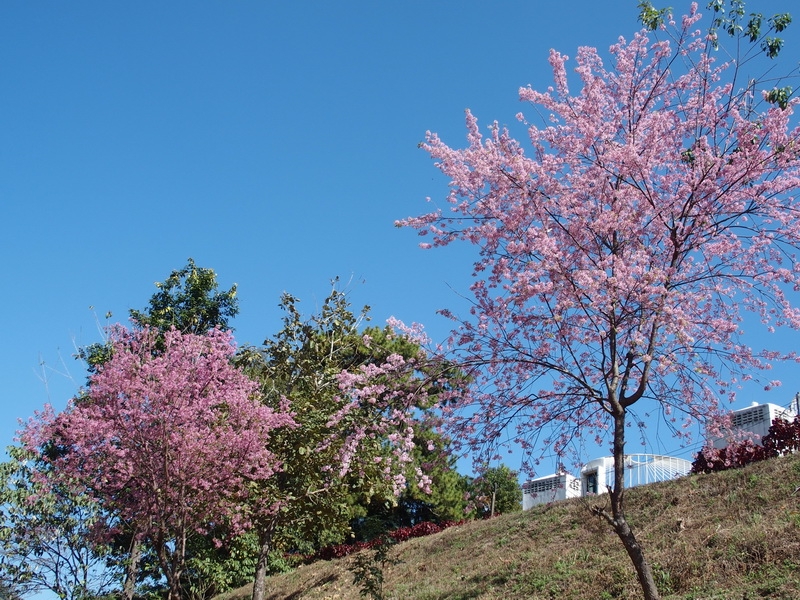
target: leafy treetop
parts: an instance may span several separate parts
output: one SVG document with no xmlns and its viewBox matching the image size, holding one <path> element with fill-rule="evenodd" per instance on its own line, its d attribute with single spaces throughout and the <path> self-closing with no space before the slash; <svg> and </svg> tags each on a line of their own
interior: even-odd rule
<svg viewBox="0 0 800 600">
<path fill-rule="evenodd" d="M 259 521 L 260 555 L 253 595 L 254 600 L 266 598 L 266 561 L 268 553 L 280 545 L 309 550 L 305 544 L 322 545 L 340 541 L 348 531 L 356 506 L 374 499 L 389 501 L 404 490 L 408 479 L 427 487 L 431 479 L 419 469 L 414 468 L 414 443 L 420 411 L 431 405 L 432 388 L 424 374 L 424 355 L 418 343 L 407 335 L 376 327 L 360 329 L 368 317 L 368 307 L 357 313 L 352 312 L 347 294 L 337 289 L 335 281 L 331 292 L 315 315 L 303 316 L 296 297 L 284 293 L 280 306 L 284 311 L 283 328 L 260 347 L 242 349 L 236 358 L 236 365 L 260 384 L 264 402 L 272 407 L 287 406 L 300 427 L 278 431 L 269 445 L 285 466 L 284 471 L 261 485 L 260 495 L 280 504 L 280 511 L 266 513 Z"/>
<path fill-rule="evenodd" d="M 214 270 L 197 266 L 190 257 L 186 266 L 179 270 L 173 271 L 166 281 L 154 283 L 159 291 L 151 297 L 148 308 L 143 311 L 131 310 L 130 314 L 133 321 L 140 326 L 147 326 L 163 331 L 173 327 L 183 332 L 201 334 L 215 327 L 229 329 L 229 321 L 239 312 L 235 283 L 228 291 L 220 291 Z"/>
</svg>

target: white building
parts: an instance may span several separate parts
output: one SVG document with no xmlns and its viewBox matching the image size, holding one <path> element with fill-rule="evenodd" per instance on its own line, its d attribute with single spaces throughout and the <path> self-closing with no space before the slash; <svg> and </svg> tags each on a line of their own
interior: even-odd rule
<svg viewBox="0 0 800 600">
<path fill-rule="evenodd" d="M 665 481 L 689 474 L 692 463 L 684 459 L 662 455 L 644 454 L 625 455 L 624 482 L 626 488 L 634 487 L 660 481 Z M 614 459 L 610 456 L 592 460 L 581 468 L 581 490 L 583 496 L 607 493 L 607 486 L 613 486 L 614 478 Z"/>
<path fill-rule="evenodd" d="M 721 449 L 727 446 L 731 441 L 740 442 L 750 439 L 753 443 L 760 445 L 762 437 L 766 435 L 774 419 L 779 418 L 791 421 L 795 416 L 794 411 L 770 403 L 760 404 L 755 402 L 749 407 L 733 411 L 731 415 L 732 425 L 732 430 L 722 437 L 711 438 L 714 448 Z"/>
<path fill-rule="evenodd" d="M 614 457 L 607 456 L 590 461 L 582 467 L 579 479 L 567 473 L 555 474 L 531 480 L 523 484 L 523 511 L 538 505 L 571 498 L 607 493 L 607 486 L 613 486 L 614 478 Z M 691 461 L 670 456 L 647 454 L 625 455 L 624 482 L 626 488 L 662 481 L 671 480 L 688 474 L 691 469 Z"/>
<path fill-rule="evenodd" d="M 528 510 L 536 505 L 545 504 L 552 502 L 580 496 L 580 480 L 570 474 L 562 473 L 537 478 L 524 483 L 522 487 L 523 493 L 523 510 Z"/>
</svg>

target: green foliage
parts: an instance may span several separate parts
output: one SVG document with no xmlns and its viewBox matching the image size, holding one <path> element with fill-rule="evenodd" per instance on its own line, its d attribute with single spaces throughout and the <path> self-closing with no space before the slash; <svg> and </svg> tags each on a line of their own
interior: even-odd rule
<svg viewBox="0 0 800 600">
<path fill-rule="evenodd" d="M 48 590 L 65 600 L 84 600 L 110 592 L 120 571 L 106 563 L 107 548 L 90 545 L 87 540 L 98 518 L 99 508 L 88 497 L 77 495 L 64 487 L 49 482 L 48 469 L 30 453 L 19 447 L 9 447 L 8 452 L 11 460 L 0 465 L 0 587 L 11 597 Z"/>
<path fill-rule="evenodd" d="M 261 382 L 264 401 L 275 408 L 288 401 L 299 429 L 276 431 L 271 441 L 271 449 L 283 459 L 284 471 L 271 479 L 263 495 L 272 500 L 285 502 L 284 510 L 274 516 L 281 523 L 274 534 L 277 547 L 307 552 L 342 540 L 349 534 L 349 523 L 354 514 L 354 506 L 379 498 L 390 500 L 391 492 L 376 461 L 372 468 L 343 478 L 336 477 L 335 458 L 336 447 L 331 445 L 327 451 L 317 451 L 333 435 L 329 423 L 339 409 L 337 376 L 344 369 L 353 370 L 364 364 L 382 362 L 392 353 L 414 356 L 420 349 L 386 330 L 369 327 L 360 333 L 359 326 L 368 319 L 368 307 L 354 315 L 345 293 L 336 290 L 335 286 L 318 313 L 306 318 L 299 309 L 297 299 L 289 294 L 283 294 L 280 307 L 284 310 L 283 329 L 258 348 L 244 348 L 236 359 L 239 366 L 253 378 Z M 362 411 L 340 425 L 342 441 L 355 419 L 370 419 L 369 413 Z M 379 457 L 388 449 L 377 439 L 363 450 Z"/>
<path fill-rule="evenodd" d="M 781 14 L 777 14 L 769 18 L 769 23 L 772 29 L 777 32 L 781 32 L 788 27 L 792 20 L 791 14 L 787 13 L 783 13 Z"/>
<path fill-rule="evenodd" d="M 472 481 L 469 487 L 477 511 L 480 516 L 491 516 L 493 512 L 503 514 L 522 510 L 522 489 L 518 480 L 518 472 L 510 470 L 505 464 L 500 466 L 487 469 Z"/>
<path fill-rule="evenodd" d="M 280 306 L 284 310 L 283 329 L 258 348 L 243 348 L 235 363 L 253 379 L 260 382 L 263 401 L 274 408 L 288 407 L 299 427 L 276 432 L 270 439 L 270 449 L 282 460 L 283 470 L 254 492 L 253 499 L 261 505 L 281 507 L 259 517 L 260 551 L 254 586 L 254 598 L 264 598 L 267 551 L 279 550 L 308 552 L 343 540 L 350 533 L 349 522 L 360 511 L 357 507 L 378 500 L 391 501 L 394 490 L 383 466 L 393 461 L 392 446 L 383 434 L 356 435 L 382 422 L 393 403 L 395 386 L 409 384 L 417 387 L 416 374 L 408 373 L 406 382 L 394 378 L 384 392 L 386 401 L 350 406 L 340 398 L 339 377 L 343 372 L 356 373 L 363 367 L 374 365 L 378 370 L 392 354 L 405 360 L 419 356 L 419 346 L 387 329 L 367 328 L 360 332 L 361 324 L 368 320 L 368 306 L 355 315 L 345 294 L 337 289 L 338 281 L 334 281 L 332 290 L 316 314 L 305 318 L 298 307 L 299 301 L 288 293 L 283 295 Z M 351 459 L 357 461 L 357 469 L 342 463 L 342 454 L 350 440 L 356 440 L 358 451 Z"/>
<path fill-rule="evenodd" d="M 438 523 L 449 521 L 458 521 L 464 519 L 467 511 L 467 502 L 466 497 L 469 478 L 456 471 L 456 458 L 452 453 L 449 440 L 432 429 L 421 424 L 415 436 L 415 445 L 413 468 L 420 467 L 431 478 L 430 493 L 425 492 L 416 487 L 409 487 L 399 501 L 423 503 L 427 510 L 427 514 L 420 514 L 416 510 L 416 518 L 408 520 L 400 525 L 411 526 L 423 521 Z"/>
<path fill-rule="evenodd" d="M 22 600 L 22 596 L 17 592 L 13 584 L 0 581 L 0 599 L 5 600 Z"/>
<path fill-rule="evenodd" d="M 181 587 L 188 598 L 204 599 L 244 585 L 252 580 L 258 553 L 258 539 L 256 534 L 249 532 L 238 536 L 221 545 L 213 544 L 213 535 L 190 538 L 187 553 L 186 569 L 182 578 Z M 279 557 L 275 556 L 272 561 L 277 564 Z M 273 572 L 280 572 L 281 568 L 275 568 Z"/>
<path fill-rule="evenodd" d="M 664 24 L 665 19 L 670 13 L 672 9 L 668 7 L 669 8 L 656 9 L 650 1 L 644 0 L 638 3 L 639 13 L 639 20 L 648 30 L 655 31 Z"/>
<path fill-rule="evenodd" d="M 202 334 L 215 327 L 229 329 L 229 322 L 238 312 L 238 301 L 235 283 L 228 291 L 220 291 L 215 272 L 211 269 L 198 267 L 190 257 L 186 266 L 179 270 L 173 271 L 165 281 L 154 283 L 159 291 L 151 297 L 148 308 L 142 311 L 130 310 L 131 317 L 139 326 L 149 326 L 165 332 L 172 326 L 183 332 Z"/>
<path fill-rule="evenodd" d="M 390 328 L 362 327 L 369 320 L 367 307 L 354 314 L 346 294 L 337 289 L 338 281 L 333 281 L 333 289 L 316 313 L 304 317 L 294 296 L 284 293 L 280 305 L 284 312 L 283 328 L 260 347 L 242 348 L 235 363 L 253 379 L 260 382 L 263 401 L 275 408 L 287 405 L 299 427 L 275 432 L 270 441 L 270 449 L 281 458 L 284 469 L 253 494 L 259 503 L 281 508 L 260 517 L 261 546 L 254 598 L 264 587 L 262 572 L 266 569 L 264 554 L 268 549 L 308 553 L 340 542 L 351 535 L 351 520 L 370 516 L 370 507 L 385 507 L 389 514 L 397 504 L 393 479 L 387 476 L 387 467 L 393 476 L 400 452 L 389 438 L 390 430 L 376 428 L 397 410 L 408 415 L 404 395 L 433 399 L 444 389 L 461 382 L 442 381 L 438 374 L 422 372 L 426 368 L 415 361 L 423 356 L 419 345 L 405 336 L 395 334 Z M 344 371 L 353 376 L 368 367 L 374 367 L 369 386 L 377 396 L 352 405 L 339 388 L 340 378 Z M 383 366 L 396 361 L 416 367 L 387 374 Z M 424 505 L 407 497 L 403 506 L 413 512 Z M 421 466 L 413 458 L 407 474 L 412 480 L 417 478 L 416 467 Z M 421 420 L 428 406 L 416 405 Z M 419 423 L 411 425 L 415 434 L 425 428 Z M 403 432 L 408 432 L 409 423 L 403 423 Z M 358 445 L 353 454 L 351 444 Z"/>
<path fill-rule="evenodd" d="M 776 14 L 767 19 L 767 31 L 763 30 L 764 15 L 760 13 L 752 13 L 746 16 L 745 4 L 744 0 L 711 0 L 706 7 L 713 12 L 713 20 L 709 31 L 714 49 L 718 48 L 718 31 L 722 31 L 735 38 L 743 38 L 751 43 L 755 43 L 761 40 L 759 46 L 766 56 L 772 59 L 776 58 L 779 54 L 784 42 L 782 38 L 770 36 L 769 33 L 780 33 L 788 27 L 792 20 L 791 15 L 787 13 Z M 648 0 L 643 0 L 638 3 L 640 23 L 651 32 L 660 28 L 665 23 L 665 19 L 672 13 L 672 7 L 658 9 Z"/>
<path fill-rule="evenodd" d="M 78 349 L 77 357 L 87 363 L 87 370 L 90 375 L 96 373 L 99 367 L 111 359 L 111 348 L 109 344 L 105 343 L 95 343 Z"/>
<path fill-rule="evenodd" d="M 708 5 L 709 9 L 713 11 L 714 17 L 709 32 L 712 37 L 713 48 L 718 48 L 717 31 L 722 31 L 735 38 L 742 38 L 751 43 L 755 43 L 761 40 L 759 46 L 765 55 L 771 59 L 777 58 L 784 43 L 782 38 L 771 36 L 770 33 L 779 33 L 785 30 L 791 22 L 791 15 L 787 13 L 776 14 L 768 18 L 766 32 L 762 29 L 764 18 L 762 13 L 751 13 L 746 16 L 745 0 L 712 0 Z"/>
<path fill-rule="evenodd" d="M 765 99 L 770 103 L 777 104 L 784 111 L 788 106 L 793 90 L 792 86 L 786 86 L 782 88 L 775 88 L 766 93 Z"/>
<path fill-rule="evenodd" d="M 422 422 L 415 430 L 413 461 L 408 470 L 420 468 L 431 478 L 430 492 L 426 493 L 415 486 L 410 486 L 394 501 L 381 499 L 371 502 L 360 513 L 359 506 L 354 499 L 354 509 L 356 516 L 351 523 L 355 540 L 368 541 L 401 527 L 411 527 L 424 521 L 437 524 L 463 520 L 467 515 L 468 502 L 467 496 L 470 479 L 458 473 L 455 467 L 456 459 L 451 452 L 449 440 Z"/>
<path fill-rule="evenodd" d="M 220 291 L 216 273 L 211 269 L 198 267 L 190 257 L 187 264 L 181 269 L 173 271 L 164 282 L 155 282 L 157 292 L 151 296 L 148 307 L 142 311 L 130 309 L 130 316 L 135 325 L 141 327 L 148 326 L 164 332 L 173 327 L 185 333 L 203 334 L 215 327 L 225 330 L 230 329 L 229 321 L 238 314 L 238 301 L 235 283 L 228 291 Z M 111 348 L 108 343 L 102 342 L 79 348 L 77 357 L 87 362 L 89 374 L 96 373 L 98 368 L 111 358 Z"/>
<path fill-rule="evenodd" d="M 774 37 L 767 37 L 761 42 L 761 47 L 764 52 L 769 58 L 773 59 L 777 57 L 784 43 L 783 39 Z"/>
<path fill-rule="evenodd" d="M 392 537 L 384 535 L 377 544 L 373 545 L 372 550 L 363 551 L 357 554 L 351 569 L 354 576 L 354 583 L 360 586 L 360 595 L 375 600 L 385 600 L 384 588 L 384 571 L 386 567 L 399 564 L 401 560 L 388 556 L 396 542 Z"/>
</svg>

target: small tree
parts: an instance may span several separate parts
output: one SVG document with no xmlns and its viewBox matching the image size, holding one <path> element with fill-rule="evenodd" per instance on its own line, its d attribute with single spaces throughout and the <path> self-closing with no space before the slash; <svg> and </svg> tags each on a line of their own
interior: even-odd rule
<svg viewBox="0 0 800 600">
<path fill-rule="evenodd" d="M 356 554 L 351 567 L 354 576 L 353 583 L 360 586 L 360 597 L 368 597 L 374 600 L 387 600 L 384 591 L 384 577 L 386 568 L 401 563 L 399 559 L 390 556 L 391 551 L 396 543 L 390 536 L 384 535 L 375 540 L 371 548 L 363 550 Z"/>
<path fill-rule="evenodd" d="M 651 567 L 624 514 L 624 462 L 628 426 L 646 421 L 633 411 L 665 415 L 679 437 L 684 432 L 673 411 L 681 411 L 688 422 L 716 415 L 720 398 L 733 398 L 738 384 L 782 356 L 775 351 L 754 351 L 741 339 L 743 314 L 748 310 L 767 327 L 800 328 L 800 315 L 794 294 L 800 287 L 797 250 L 800 245 L 800 131 L 789 125 L 797 101 L 772 73 L 769 79 L 746 77 L 762 49 L 771 60 L 781 48 L 778 33 L 790 22 L 788 15 L 744 17 L 743 2 L 737 0 L 726 15 L 723 0 L 710 3 L 715 15 L 710 32 L 699 32 L 697 4 L 678 23 L 646 1 L 640 4 L 647 29 L 611 46 L 609 67 L 595 48 L 579 47 L 575 69 L 581 85 L 576 93 L 568 86 L 567 57 L 551 50 L 554 86 L 543 92 L 522 87 L 519 98 L 537 105 L 543 126 L 518 119 L 528 126 L 529 152 L 496 122 L 484 138 L 473 115 L 467 111 L 468 146 L 454 150 L 430 132 L 423 146 L 450 180 L 449 209 L 398 222 L 431 237 L 423 247 L 443 246 L 462 240 L 477 245 L 470 315 L 446 314 L 458 323 L 451 339 L 463 370 L 473 375 L 484 391 L 443 407 L 452 425 L 480 450 L 512 437 L 529 451 L 543 445 L 563 457 L 576 435 L 611 444 L 615 466 L 608 507 L 594 509 L 614 529 L 626 548 L 647 599 L 659 597 Z M 727 63 L 718 62 L 721 32 L 731 33 L 742 52 Z"/>
<path fill-rule="evenodd" d="M 149 327 L 131 332 L 118 327 L 111 332 L 111 356 L 91 378 L 87 393 L 57 416 L 49 408 L 30 421 L 21 439 L 29 451 L 41 453 L 52 465 L 52 475 L 60 484 L 83 488 L 110 515 L 128 525 L 136 538 L 146 541 L 155 553 L 169 589 L 170 600 L 181 598 L 180 582 L 184 567 L 188 537 L 204 532 L 217 523 L 228 523 L 232 529 L 246 529 L 250 523 L 244 507 L 252 486 L 273 476 L 282 465 L 267 448 L 270 435 L 276 428 L 295 425 L 287 413 L 260 404 L 256 385 L 229 363 L 235 348 L 230 334 L 214 329 L 203 335 L 170 330 L 162 335 Z M 104 532 L 112 533 L 116 522 L 109 522 Z"/>
<path fill-rule="evenodd" d="M 520 511 L 522 507 L 522 489 L 519 483 L 517 472 L 510 469 L 504 465 L 485 469 L 469 484 L 469 491 L 474 505 L 479 515 L 483 517 L 492 517 L 498 514 Z"/>
<path fill-rule="evenodd" d="M 10 597 L 10 589 L 21 595 L 49 590 L 63 600 L 81 600 L 85 598 L 102 596 L 111 590 L 117 574 L 115 569 L 109 569 L 106 563 L 106 548 L 94 545 L 90 541 L 100 517 L 98 505 L 84 494 L 77 494 L 69 487 L 52 481 L 51 469 L 22 447 L 9 447 L 10 460 L 0 466 L 0 598 Z M 41 475 L 48 479 L 45 483 L 39 481 Z"/>
</svg>

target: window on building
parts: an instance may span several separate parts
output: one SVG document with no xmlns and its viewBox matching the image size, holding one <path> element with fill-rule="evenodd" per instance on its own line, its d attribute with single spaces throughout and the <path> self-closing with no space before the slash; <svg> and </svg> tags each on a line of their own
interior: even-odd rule
<svg viewBox="0 0 800 600">
<path fill-rule="evenodd" d="M 586 494 L 598 494 L 598 478 L 597 471 L 593 471 L 586 473 L 585 478 L 585 486 Z"/>
</svg>

